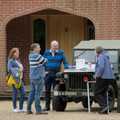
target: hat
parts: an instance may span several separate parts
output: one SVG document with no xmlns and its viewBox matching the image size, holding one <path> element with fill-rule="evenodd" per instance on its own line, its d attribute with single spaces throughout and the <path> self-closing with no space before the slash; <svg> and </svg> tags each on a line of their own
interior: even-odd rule
<svg viewBox="0 0 120 120">
<path fill-rule="evenodd" d="M 96 53 L 102 53 L 104 49 L 100 46 L 96 47 Z"/>
</svg>

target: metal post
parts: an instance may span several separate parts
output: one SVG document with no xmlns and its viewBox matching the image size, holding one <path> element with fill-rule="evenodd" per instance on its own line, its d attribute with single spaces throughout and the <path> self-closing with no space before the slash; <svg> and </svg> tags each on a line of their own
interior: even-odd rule
<svg viewBox="0 0 120 120">
<path fill-rule="evenodd" d="M 107 96 L 107 109 L 108 107 L 107 112 L 109 115 L 109 95 L 108 90 L 106 94 Z"/>
<path fill-rule="evenodd" d="M 90 94 L 89 85 L 89 81 L 87 81 L 87 91 L 88 103 L 88 112 L 91 112 L 90 103 Z"/>
<path fill-rule="evenodd" d="M 117 99 L 117 112 L 120 113 L 120 80 L 118 80 L 117 83 L 117 92 L 118 90 Z"/>
</svg>

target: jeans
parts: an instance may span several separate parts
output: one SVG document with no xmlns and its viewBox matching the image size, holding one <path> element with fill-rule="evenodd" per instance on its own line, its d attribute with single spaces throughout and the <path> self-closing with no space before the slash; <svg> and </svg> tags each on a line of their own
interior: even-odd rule
<svg viewBox="0 0 120 120">
<path fill-rule="evenodd" d="M 51 93 L 51 88 L 53 87 L 54 88 L 56 84 L 55 77 L 56 79 L 56 72 L 50 72 L 46 75 L 45 80 L 45 96 L 46 106 L 45 104 L 46 109 L 50 109 Z"/>
<path fill-rule="evenodd" d="M 25 91 L 24 86 L 20 87 L 22 88 L 16 89 L 15 86 L 11 87 L 13 88 L 13 98 L 12 96 L 13 102 L 13 108 L 16 109 L 17 107 L 17 102 L 18 90 L 20 94 L 19 101 L 19 109 L 22 110 L 23 108 L 24 101 Z"/>
<path fill-rule="evenodd" d="M 44 84 L 44 80 L 42 79 L 38 80 L 31 80 L 31 86 L 30 84 L 31 88 L 28 99 L 27 111 L 31 111 L 31 107 L 33 103 L 34 100 L 35 102 L 35 106 L 36 112 L 41 112 L 40 98 L 42 93 Z"/>
</svg>

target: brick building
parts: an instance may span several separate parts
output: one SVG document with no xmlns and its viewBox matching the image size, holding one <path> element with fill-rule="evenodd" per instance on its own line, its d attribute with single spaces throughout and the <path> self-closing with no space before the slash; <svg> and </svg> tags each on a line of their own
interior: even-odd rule
<svg viewBox="0 0 120 120">
<path fill-rule="evenodd" d="M 21 51 L 21 58 L 23 63 L 25 67 L 25 74 L 28 75 L 28 59 L 29 47 L 32 42 L 39 42 L 43 50 L 49 47 L 49 42 L 54 39 L 59 40 L 61 48 L 63 48 L 70 62 L 72 61 L 72 47 L 74 46 L 82 40 L 86 40 L 93 39 L 97 40 L 98 39 L 104 40 L 105 39 L 120 39 L 120 0 L 0 0 L 0 92 L 5 92 L 9 89 L 6 86 L 5 82 L 6 64 L 8 52 L 12 47 L 19 47 Z"/>
</svg>

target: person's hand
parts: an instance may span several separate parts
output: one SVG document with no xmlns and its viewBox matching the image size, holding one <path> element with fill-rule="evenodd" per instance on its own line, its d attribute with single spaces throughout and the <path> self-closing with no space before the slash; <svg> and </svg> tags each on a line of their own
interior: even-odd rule
<svg viewBox="0 0 120 120">
<path fill-rule="evenodd" d="M 102 77 L 95 76 L 95 80 L 100 80 L 101 78 Z"/>
<path fill-rule="evenodd" d="M 49 73 L 46 71 L 45 74 L 46 75 Z"/>
<path fill-rule="evenodd" d="M 18 78 L 16 81 L 17 85 L 19 82 Z"/>
</svg>

